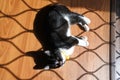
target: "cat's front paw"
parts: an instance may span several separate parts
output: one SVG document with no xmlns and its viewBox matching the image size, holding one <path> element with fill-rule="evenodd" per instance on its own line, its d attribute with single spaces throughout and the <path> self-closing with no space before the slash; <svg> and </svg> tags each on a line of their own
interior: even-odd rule
<svg viewBox="0 0 120 80">
<path fill-rule="evenodd" d="M 83 36 L 79 38 L 79 44 L 77 45 L 85 47 L 89 46 L 88 38 L 85 36 Z"/>
<path fill-rule="evenodd" d="M 84 24 L 83 26 L 85 30 L 85 31 L 89 31 L 90 30 L 88 26 L 89 25 Z"/>
<path fill-rule="evenodd" d="M 89 42 L 87 41 L 85 41 L 85 46 L 83 47 L 88 47 L 89 46 Z"/>
<path fill-rule="evenodd" d="M 91 20 L 88 18 L 84 16 L 83 19 L 87 25 L 91 23 Z"/>
<path fill-rule="evenodd" d="M 82 18 L 81 22 L 78 23 L 86 30 L 84 31 L 89 31 L 90 30 L 88 24 L 92 23 L 90 22 L 92 21 L 88 18 L 84 16 L 81 17 L 80 15 L 81 20 Z"/>
</svg>

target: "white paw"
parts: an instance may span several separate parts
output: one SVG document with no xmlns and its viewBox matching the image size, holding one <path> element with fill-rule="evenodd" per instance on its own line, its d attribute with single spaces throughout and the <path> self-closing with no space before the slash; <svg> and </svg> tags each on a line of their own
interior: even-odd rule
<svg viewBox="0 0 120 80">
<path fill-rule="evenodd" d="M 84 24 L 83 26 L 85 30 L 85 31 L 89 31 L 90 30 L 88 26 L 89 25 Z"/>
<path fill-rule="evenodd" d="M 84 37 L 80 37 L 83 39 L 79 39 L 79 44 L 77 45 L 85 47 L 89 46 L 88 38 L 85 36 Z"/>
<path fill-rule="evenodd" d="M 92 23 L 91 22 L 90 19 L 84 16 L 83 16 L 79 18 L 83 18 L 82 19 L 85 23 L 86 24 L 82 24 L 80 21 L 79 24 L 87 31 L 89 31 L 90 30 L 88 26 L 88 24 Z"/>
<path fill-rule="evenodd" d="M 91 20 L 89 18 L 85 17 L 83 17 L 83 18 L 86 23 L 86 24 L 90 24 L 91 22 Z"/>
<path fill-rule="evenodd" d="M 91 22 L 89 18 L 85 17 L 83 17 L 83 18 L 86 23 L 87 24 L 83 25 L 86 31 L 89 31 L 88 23 L 89 25 Z"/>
<path fill-rule="evenodd" d="M 89 46 L 89 42 L 84 40 L 82 40 L 78 45 L 85 47 Z"/>
<path fill-rule="evenodd" d="M 89 46 L 89 42 L 87 41 L 84 43 L 87 44 L 83 47 L 85 47 Z"/>
<path fill-rule="evenodd" d="M 79 37 L 86 41 L 88 40 L 88 37 L 86 36 L 81 36 L 83 37 Z"/>
</svg>

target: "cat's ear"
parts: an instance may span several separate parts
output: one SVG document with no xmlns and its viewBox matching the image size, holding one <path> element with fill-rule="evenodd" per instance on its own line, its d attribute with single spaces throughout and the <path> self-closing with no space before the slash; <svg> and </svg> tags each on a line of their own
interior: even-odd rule
<svg viewBox="0 0 120 80">
<path fill-rule="evenodd" d="M 32 68 L 36 69 L 39 69 L 39 66 L 37 64 Z"/>
<path fill-rule="evenodd" d="M 51 56 L 50 52 L 51 51 L 47 50 L 43 52 L 48 56 Z"/>
</svg>

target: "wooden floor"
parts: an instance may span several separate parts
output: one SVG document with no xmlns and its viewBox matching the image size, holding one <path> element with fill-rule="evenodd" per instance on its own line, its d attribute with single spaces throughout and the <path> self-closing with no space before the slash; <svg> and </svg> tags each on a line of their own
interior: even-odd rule
<svg viewBox="0 0 120 80">
<path fill-rule="evenodd" d="M 0 80 L 109 80 L 109 39 L 110 27 L 109 23 L 110 19 L 110 0 L 98 0 L 100 1 L 94 0 L 0 0 Z M 80 47 L 77 46 L 74 53 L 71 57 L 71 59 L 66 62 L 64 66 L 63 66 L 58 69 L 54 69 L 45 71 L 41 69 L 37 70 L 36 70 L 32 68 L 36 65 L 32 57 L 29 57 L 24 54 L 26 54 L 31 51 L 35 51 L 42 48 L 41 44 L 39 42 L 35 36 L 32 31 L 33 29 L 33 22 L 36 14 L 39 9 L 49 4 L 54 3 L 52 2 L 57 2 L 63 4 L 67 6 L 73 11 L 84 15 L 91 19 L 91 24 L 89 25 L 91 30 L 89 32 L 85 32 L 81 30 L 76 26 L 78 25 L 73 25 L 72 29 L 72 33 L 77 36 L 88 36 L 89 42 L 90 42 L 90 46 L 86 48 Z"/>
</svg>

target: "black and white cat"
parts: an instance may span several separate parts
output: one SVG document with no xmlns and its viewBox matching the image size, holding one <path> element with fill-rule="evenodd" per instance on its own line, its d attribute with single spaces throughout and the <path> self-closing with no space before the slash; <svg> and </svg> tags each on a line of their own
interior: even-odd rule
<svg viewBox="0 0 120 80">
<path fill-rule="evenodd" d="M 48 57 L 49 55 L 49 63 L 43 68 L 46 69 L 57 68 L 63 65 L 68 57 L 73 53 L 75 45 L 84 46 L 82 47 L 87 47 L 89 44 L 88 40 L 87 42 L 87 37 L 76 37 L 72 35 L 70 29 L 72 24 L 76 24 L 80 25 L 80 27 L 84 28 L 85 31 L 89 31 L 88 23 L 89 25 L 91 21 L 86 17 L 82 15 L 72 12 L 66 7 L 64 5 L 56 4 L 52 4 L 45 7 L 41 10 L 40 10 L 36 16 L 35 22 L 34 25 L 35 25 L 34 30 L 37 37 L 39 39 L 43 46 L 44 50 L 44 55 L 45 53 Z M 41 27 L 43 28 L 40 28 Z"/>
</svg>

